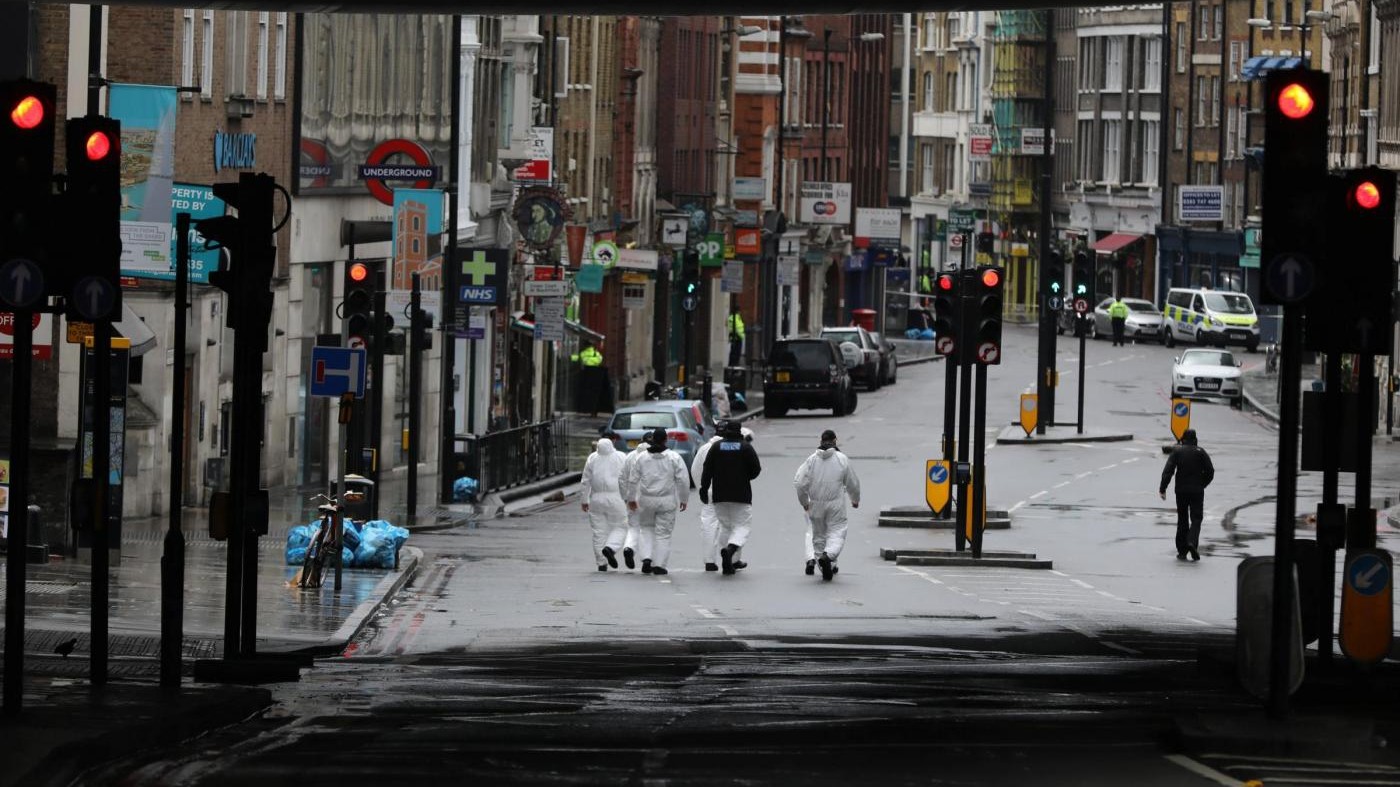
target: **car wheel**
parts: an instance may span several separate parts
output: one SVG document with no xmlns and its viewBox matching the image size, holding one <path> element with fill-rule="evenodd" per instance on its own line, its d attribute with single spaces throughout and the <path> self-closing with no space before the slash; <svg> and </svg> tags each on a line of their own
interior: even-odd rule
<svg viewBox="0 0 1400 787">
<path fill-rule="evenodd" d="M 880 373 L 880 367 L 877 365 L 871 372 L 868 377 L 868 390 L 873 391 L 879 390 L 883 383 L 883 379 Z"/>
<path fill-rule="evenodd" d="M 1174 334 L 1172 329 L 1169 327 L 1163 332 L 1163 345 L 1168 348 L 1172 348 L 1176 345 Z"/>
<path fill-rule="evenodd" d="M 1242 394 L 1235 397 L 1231 400 L 1231 405 L 1234 409 L 1241 410 L 1243 409 L 1244 403 Z"/>
<path fill-rule="evenodd" d="M 846 415 L 852 414 L 856 411 L 858 402 L 857 393 L 854 387 L 852 387 L 849 392 L 847 404 L 845 411 Z"/>
<path fill-rule="evenodd" d="M 1056 329 L 1057 335 L 1063 336 L 1066 331 L 1063 322 L 1057 319 L 1056 322 Z"/>
<path fill-rule="evenodd" d="M 776 418 L 783 417 L 787 411 L 787 407 L 783 406 L 780 401 L 766 399 L 763 408 L 763 414 L 765 418 Z"/>
<path fill-rule="evenodd" d="M 895 384 L 897 380 L 897 362 L 892 362 L 890 368 L 890 373 L 888 381 L 891 385 Z"/>
<path fill-rule="evenodd" d="M 1251 342 L 1247 346 L 1247 351 L 1250 353 L 1257 353 L 1258 351 L 1259 342 L 1256 340 Z"/>
<path fill-rule="evenodd" d="M 1090 320 L 1089 323 L 1088 337 L 1092 340 L 1096 340 L 1102 337 L 1098 330 L 1096 320 Z"/>
<path fill-rule="evenodd" d="M 843 396 L 841 392 L 837 391 L 833 396 L 832 413 L 834 417 L 841 417 L 845 415 L 847 411 L 847 406 L 849 399 L 849 395 Z"/>
<path fill-rule="evenodd" d="M 1206 336 L 1203 331 L 1198 329 L 1195 333 L 1195 343 L 1199 346 L 1206 346 L 1207 342 Z"/>
</svg>

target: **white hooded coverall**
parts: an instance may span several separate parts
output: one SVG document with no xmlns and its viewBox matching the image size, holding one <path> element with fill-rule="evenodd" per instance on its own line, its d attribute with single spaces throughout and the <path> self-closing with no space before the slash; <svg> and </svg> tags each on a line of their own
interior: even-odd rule
<svg viewBox="0 0 1400 787">
<path fill-rule="evenodd" d="M 702 503 L 699 513 L 702 554 L 706 563 L 719 565 L 720 560 L 719 551 L 720 545 L 717 539 L 718 529 L 718 520 L 713 503 Z M 691 466 L 691 478 L 700 478 L 703 474 L 703 467 L 711 447 L 722 439 L 717 434 L 698 449 Z"/>
<path fill-rule="evenodd" d="M 690 478 L 684 462 L 677 453 L 668 449 L 655 454 L 639 446 L 637 459 L 625 465 L 623 480 L 624 497 L 629 502 L 636 502 L 638 507 L 639 551 L 641 560 L 651 560 L 654 567 L 667 567 L 677 507 L 688 503 L 690 491 Z"/>
<path fill-rule="evenodd" d="M 639 546 L 638 512 L 624 506 L 627 523 L 626 537 L 623 549 L 636 551 Z M 640 456 L 646 452 L 646 445 L 644 444 L 625 455 L 621 481 L 621 490 L 624 501 L 631 500 L 630 496 L 625 485 L 628 474 L 628 468 L 635 463 Z"/>
<path fill-rule="evenodd" d="M 860 498 L 859 481 L 846 456 L 834 447 L 817 449 L 800 467 L 794 480 L 799 503 L 807 509 L 810 528 L 807 534 L 806 559 L 810 560 L 824 552 L 835 562 L 843 547 L 847 531 L 845 496 L 849 495 L 852 502 L 858 505 Z"/>
<path fill-rule="evenodd" d="M 616 551 L 621 549 L 627 530 L 627 513 L 620 489 L 620 482 L 624 461 L 623 455 L 617 451 L 612 441 L 605 438 L 598 440 L 595 452 L 588 457 L 581 477 L 581 502 L 586 507 L 593 533 L 593 544 L 597 566 L 604 566 L 607 562 L 601 550 L 606 546 Z"/>
</svg>

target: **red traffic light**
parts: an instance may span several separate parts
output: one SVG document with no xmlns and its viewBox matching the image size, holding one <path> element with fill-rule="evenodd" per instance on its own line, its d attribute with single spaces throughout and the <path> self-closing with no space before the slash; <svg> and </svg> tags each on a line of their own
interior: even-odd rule
<svg viewBox="0 0 1400 787">
<path fill-rule="evenodd" d="M 1280 91 L 1278 99 L 1278 108 L 1288 118 L 1298 120 L 1307 116 L 1316 108 L 1316 100 L 1307 87 L 1299 83 L 1295 82 L 1287 85 Z"/>
<path fill-rule="evenodd" d="M 351 265 L 349 272 L 350 279 L 355 282 L 361 282 L 366 280 L 369 275 L 369 270 L 366 264 L 357 262 Z"/>
<path fill-rule="evenodd" d="M 35 128 L 44 120 L 45 110 L 43 102 L 37 96 L 29 95 L 17 102 L 10 112 L 10 117 L 13 123 L 20 128 L 26 130 Z"/>
<path fill-rule="evenodd" d="M 106 158 L 112 150 L 112 141 L 104 131 L 93 131 L 88 136 L 84 145 L 84 150 L 89 161 L 100 161 Z"/>
<path fill-rule="evenodd" d="M 1377 208 L 1381 201 L 1381 196 L 1379 187 L 1373 182 L 1369 181 L 1364 181 L 1353 188 L 1353 197 L 1357 205 L 1364 209 L 1368 210 Z"/>
<path fill-rule="evenodd" d="M 948 293 L 954 289 L 955 281 L 953 276 L 949 274 L 941 274 L 937 280 L 937 288 Z"/>
<path fill-rule="evenodd" d="M 1001 283 L 1001 276 L 1000 271 L 994 268 L 984 269 L 981 275 L 981 280 L 984 286 L 988 288 L 995 288 Z"/>
</svg>

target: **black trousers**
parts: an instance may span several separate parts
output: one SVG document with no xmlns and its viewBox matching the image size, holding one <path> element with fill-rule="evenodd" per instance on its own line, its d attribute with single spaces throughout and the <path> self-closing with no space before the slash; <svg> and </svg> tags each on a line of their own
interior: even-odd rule
<svg viewBox="0 0 1400 787">
<path fill-rule="evenodd" d="M 1116 346 L 1124 344 L 1125 318 L 1111 318 L 1112 325 L 1113 345 Z"/>
<path fill-rule="evenodd" d="M 1184 554 L 1190 549 L 1197 549 L 1203 514 L 1204 491 L 1186 491 L 1176 490 L 1176 497 L 1178 517 L 1176 539 L 1177 554 Z"/>
<path fill-rule="evenodd" d="M 731 338 L 729 342 L 729 352 L 728 365 L 732 367 L 740 365 L 743 343 L 744 339 L 739 339 Z"/>
</svg>

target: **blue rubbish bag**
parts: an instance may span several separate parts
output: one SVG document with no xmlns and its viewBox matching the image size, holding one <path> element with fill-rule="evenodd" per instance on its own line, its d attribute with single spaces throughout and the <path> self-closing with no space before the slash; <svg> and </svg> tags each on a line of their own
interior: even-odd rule
<svg viewBox="0 0 1400 787">
<path fill-rule="evenodd" d="M 395 526 L 385 520 L 371 520 L 364 523 L 360 531 L 361 540 L 355 555 L 354 565 L 358 567 L 392 569 L 397 566 L 397 553 L 410 534 L 406 529 Z"/>
<path fill-rule="evenodd" d="M 918 338 L 921 340 L 926 340 L 931 341 L 935 339 L 935 331 L 930 328 L 925 328 L 919 332 Z"/>
<path fill-rule="evenodd" d="M 307 551 L 320 528 L 321 523 L 319 519 L 308 524 L 291 528 L 288 533 L 285 557 L 286 565 L 303 565 Z M 352 520 L 346 519 L 344 523 L 344 543 L 342 547 L 342 557 L 346 567 L 353 566 L 356 552 L 361 542 L 360 528 Z"/>
<path fill-rule="evenodd" d="M 287 565 L 292 565 L 299 566 L 304 564 L 308 547 L 303 546 L 297 547 L 289 547 L 286 551 L 286 559 Z"/>
<path fill-rule="evenodd" d="M 319 520 L 306 525 L 292 527 L 288 533 L 287 545 L 288 549 L 296 547 L 306 547 L 311 543 L 312 537 L 315 531 L 319 526 Z"/>
<path fill-rule="evenodd" d="M 905 339 L 915 340 L 919 339 L 921 331 L 917 328 L 910 328 L 905 331 Z"/>
<path fill-rule="evenodd" d="M 478 483 L 476 479 L 464 476 L 456 479 L 453 485 L 453 498 L 454 502 L 475 502 L 476 496 L 478 489 Z"/>
</svg>

